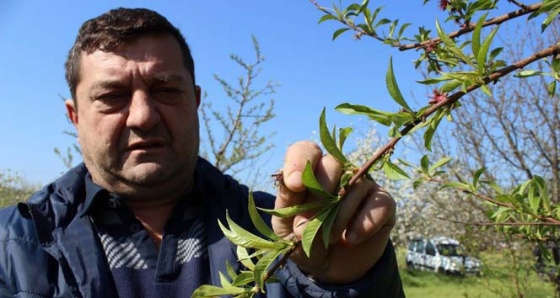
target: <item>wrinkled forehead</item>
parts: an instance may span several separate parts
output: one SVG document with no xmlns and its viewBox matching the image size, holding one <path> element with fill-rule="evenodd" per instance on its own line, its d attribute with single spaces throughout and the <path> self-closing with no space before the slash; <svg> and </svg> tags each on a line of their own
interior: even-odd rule
<svg viewBox="0 0 560 298">
<path fill-rule="evenodd" d="M 184 65 L 179 45 L 171 38 L 152 36 L 142 38 L 126 45 L 110 51 L 99 49 L 90 53 L 82 52 L 81 63 L 81 79 L 104 77 L 112 77 L 116 78 L 126 76 L 139 75 L 149 79 L 161 81 L 185 81 L 192 80 L 190 74 Z"/>
</svg>

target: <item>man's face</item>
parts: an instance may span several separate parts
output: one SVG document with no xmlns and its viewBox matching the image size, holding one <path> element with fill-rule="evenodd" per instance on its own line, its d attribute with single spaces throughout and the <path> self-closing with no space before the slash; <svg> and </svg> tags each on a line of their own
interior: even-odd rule
<svg viewBox="0 0 560 298">
<path fill-rule="evenodd" d="M 90 54 L 82 52 L 79 82 L 76 91 L 77 108 L 71 100 L 66 101 L 68 113 L 77 130 L 84 161 L 96 183 L 109 190 L 131 197 L 141 197 L 147 191 L 163 188 L 173 190 L 190 187 L 199 147 L 199 125 L 197 111 L 200 100 L 200 91 L 198 87 L 193 86 L 191 75 L 184 66 L 179 45 L 172 36 L 145 36 L 118 50 L 109 52 L 98 50 Z"/>
</svg>

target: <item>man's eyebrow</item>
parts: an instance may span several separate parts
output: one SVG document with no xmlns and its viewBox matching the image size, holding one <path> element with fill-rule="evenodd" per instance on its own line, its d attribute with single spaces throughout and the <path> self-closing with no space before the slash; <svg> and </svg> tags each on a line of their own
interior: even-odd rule
<svg viewBox="0 0 560 298">
<path fill-rule="evenodd" d="M 109 89 L 116 88 L 121 88 L 126 87 L 121 80 L 103 80 L 102 81 L 98 81 L 93 83 L 90 89 L 90 90 L 94 91 L 97 90 Z"/>
<path fill-rule="evenodd" d="M 183 76 L 176 74 L 159 74 L 151 77 L 150 80 L 153 83 L 160 83 L 179 82 L 185 82 L 185 78 Z"/>
</svg>

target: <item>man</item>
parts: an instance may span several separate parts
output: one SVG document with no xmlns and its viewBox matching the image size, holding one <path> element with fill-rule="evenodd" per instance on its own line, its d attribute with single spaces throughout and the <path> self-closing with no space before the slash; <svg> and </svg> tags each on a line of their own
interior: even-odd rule
<svg viewBox="0 0 560 298">
<path fill-rule="evenodd" d="M 77 130 L 84 162 L 36 194 L 28 202 L 0 211 L 0 296 L 5 297 L 188 297 L 202 284 L 220 285 L 220 272 L 226 272 L 226 263 L 234 264 L 236 270 L 242 269 L 236 260 L 235 247 L 224 237 L 216 221 L 224 221 L 226 211 L 235 222 L 251 230 L 247 209 L 247 188 L 220 172 L 199 156 L 199 125 L 197 112 L 201 91 L 195 83 L 194 65 L 189 48 L 180 32 L 161 15 L 147 9 L 116 9 L 84 23 L 66 61 L 66 76 L 72 97 L 66 104 L 68 115 Z M 403 295 L 393 249 L 388 239 L 395 220 L 395 204 L 389 195 L 374 182 L 363 178 L 346 195 L 333 229 L 333 239 L 327 251 L 318 243 L 308 259 L 299 248 L 276 273 L 281 282 L 266 286 L 267 297 L 397 297 Z M 288 149 L 283 170 L 284 180 L 275 199 L 266 193 L 255 193 L 256 204 L 269 208 L 281 208 L 316 200 L 302 185 L 301 175 L 307 161 L 312 161 L 318 180 L 328 189 L 334 190 L 342 173 L 341 165 L 330 155 L 324 156 L 318 146 L 310 142 L 298 142 Z M 279 236 L 300 238 L 310 213 L 287 219 L 271 218 L 272 227 Z"/>
</svg>

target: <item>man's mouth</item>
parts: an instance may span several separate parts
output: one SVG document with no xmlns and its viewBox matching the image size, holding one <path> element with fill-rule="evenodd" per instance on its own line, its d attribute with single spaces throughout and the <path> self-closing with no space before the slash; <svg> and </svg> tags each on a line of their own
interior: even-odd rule
<svg viewBox="0 0 560 298">
<path fill-rule="evenodd" d="M 139 150 L 146 150 L 159 148 L 164 146 L 164 143 L 161 141 L 138 141 L 129 145 L 127 149 L 128 151 Z"/>
</svg>

